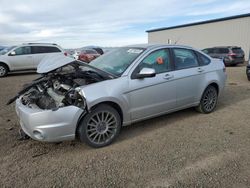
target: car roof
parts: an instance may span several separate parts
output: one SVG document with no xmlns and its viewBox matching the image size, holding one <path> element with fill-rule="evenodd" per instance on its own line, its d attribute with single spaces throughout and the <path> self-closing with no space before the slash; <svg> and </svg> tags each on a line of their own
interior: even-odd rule
<svg viewBox="0 0 250 188">
<path fill-rule="evenodd" d="M 24 43 L 21 45 L 48 45 L 59 46 L 57 44 L 53 43 Z"/>
<path fill-rule="evenodd" d="M 52 47 L 56 47 L 62 50 L 64 48 L 62 48 L 58 45 L 54 43 L 21 43 L 23 44 L 16 45 L 16 47 L 29 46 L 37 46 Z"/>
<path fill-rule="evenodd" d="M 31 46 L 39 46 L 50 47 L 54 47 L 58 48 L 62 51 L 64 51 L 64 49 L 60 46 L 54 43 L 21 43 L 23 44 L 15 45 L 15 47 Z"/>
</svg>

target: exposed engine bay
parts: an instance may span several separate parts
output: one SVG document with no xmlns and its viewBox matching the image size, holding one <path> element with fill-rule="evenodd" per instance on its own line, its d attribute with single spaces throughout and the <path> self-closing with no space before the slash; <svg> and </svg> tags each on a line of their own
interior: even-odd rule
<svg viewBox="0 0 250 188">
<path fill-rule="evenodd" d="M 56 110 L 61 107 L 72 105 L 85 109 L 86 105 L 86 101 L 80 87 L 86 85 L 102 81 L 111 78 L 110 76 L 106 75 L 95 70 L 78 61 L 75 61 L 71 63 L 50 72 L 44 74 L 39 78 L 35 80 L 30 84 L 24 86 L 23 90 L 20 91 L 17 96 L 9 100 L 10 101 L 6 104 L 10 104 L 20 97 L 22 104 L 32 108 L 49 109 Z"/>
</svg>

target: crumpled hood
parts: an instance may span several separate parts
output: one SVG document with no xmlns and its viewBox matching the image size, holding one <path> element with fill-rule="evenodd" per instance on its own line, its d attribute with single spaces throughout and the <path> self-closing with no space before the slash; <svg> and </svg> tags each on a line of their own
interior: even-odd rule
<svg viewBox="0 0 250 188">
<path fill-rule="evenodd" d="M 66 65 L 70 63 L 76 61 L 72 58 L 68 57 L 63 54 L 57 54 L 55 55 L 49 55 L 45 56 L 39 64 L 37 68 L 37 73 L 46 73 L 54 70 L 58 68 Z"/>
</svg>

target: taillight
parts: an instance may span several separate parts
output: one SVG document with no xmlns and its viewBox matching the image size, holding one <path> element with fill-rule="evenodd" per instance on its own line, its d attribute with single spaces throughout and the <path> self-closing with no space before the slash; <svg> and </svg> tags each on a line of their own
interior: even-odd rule
<svg viewBox="0 0 250 188">
<path fill-rule="evenodd" d="M 228 56 L 236 56 L 236 54 L 234 53 L 229 53 Z"/>
<path fill-rule="evenodd" d="M 67 52 L 64 52 L 64 55 L 67 56 L 68 55 Z"/>
</svg>

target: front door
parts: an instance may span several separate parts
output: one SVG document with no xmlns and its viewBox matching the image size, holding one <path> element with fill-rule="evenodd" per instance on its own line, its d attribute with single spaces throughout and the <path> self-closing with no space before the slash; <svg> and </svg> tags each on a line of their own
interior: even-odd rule
<svg viewBox="0 0 250 188">
<path fill-rule="evenodd" d="M 171 72 L 172 68 L 170 61 L 171 60 L 169 50 L 167 49 L 161 49 L 155 51 L 151 53 L 137 66 L 132 74 L 131 78 L 129 82 L 129 97 L 131 120 L 134 121 L 165 113 L 166 112 L 176 107 L 176 84 L 172 81 L 174 77 L 173 73 Z M 136 78 L 136 74 L 145 67 L 155 69 L 156 73 L 156 76 L 151 78 Z"/>
<path fill-rule="evenodd" d="M 9 58 L 10 66 L 11 64 L 13 70 L 31 69 L 33 69 L 34 68 L 33 59 L 31 52 L 31 47 L 29 46 L 25 46 L 17 48 L 14 50 L 15 54 L 11 55 L 11 53 L 8 54 Z"/>
</svg>

